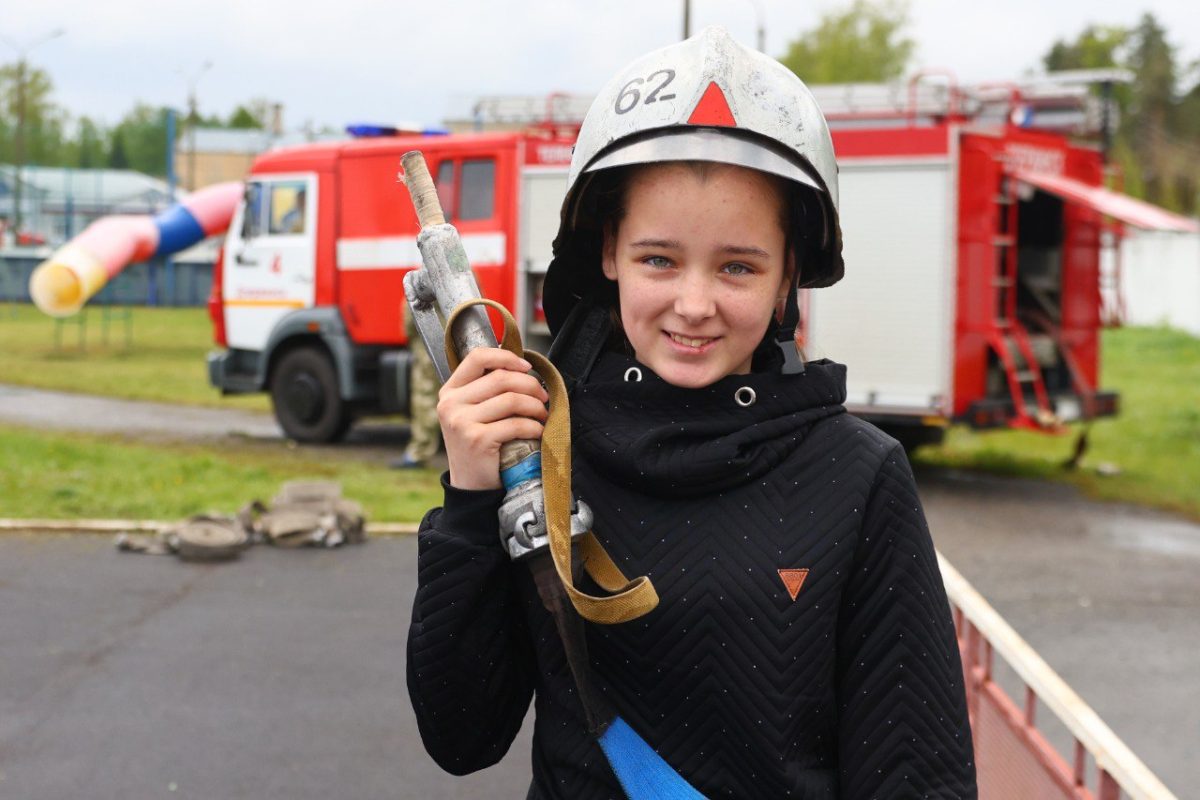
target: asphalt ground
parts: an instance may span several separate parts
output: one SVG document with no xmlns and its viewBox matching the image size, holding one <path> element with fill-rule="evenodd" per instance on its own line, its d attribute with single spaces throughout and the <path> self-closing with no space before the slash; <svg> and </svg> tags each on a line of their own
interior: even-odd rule
<svg viewBox="0 0 1200 800">
<path fill-rule="evenodd" d="M 256 547 L 234 563 L 191 565 L 168 558 L 118 554 L 107 536 L 0 534 L 0 798 L 230 798 L 523 797 L 529 776 L 529 722 L 501 764 L 461 779 L 443 774 L 423 752 L 404 688 L 404 640 L 415 581 L 415 540 L 384 537 L 338 551 L 287 551 Z M 1200 735 L 1200 580 L 1200 526 L 1166 514 L 1086 500 L 1070 487 L 950 471 L 917 474 L 937 547 L 1154 772 L 1183 799 L 1200 781 L 1200 763 L 1192 753 Z M 369 435 L 347 445 L 376 460 L 380 451 Z M 13 395 L 0 389 L 0 419 L 11 419 Z M 1039 718 L 1055 741 L 1063 741 L 1043 712 Z M 101 414 L 129 413 L 129 406 L 104 406 Z"/>
<path fill-rule="evenodd" d="M 1200 786 L 1200 761 L 1194 755 L 1200 732 L 1200 584 L 1200 525 L 1174 516 L 1132 506 L 1091 502 L 1069 486 L 945 471 L 918 473 L 918 483 L 936 545 L 959 571 L 1153 772 L 1180 798 L 1198 797 L 1194 787 Z M 1043 708 L 1036 718 L 1058 748 L 1070 748 L 1071 742 Z M 1020 683 L 1003 680 L 1010 673 L 1000 670 L 1001 682 L 1021 707 Z"/>
<path fill-rule="evenodd" d="M 406 693 L 404 644 L 415 580 L 415 538 L 383 538 L 333 551 L 252 548 L 233 563 L 189 564 L 172 558 L 117 553 L 108 535 L 0 535 L 0 797 L 46 800 L 158 798 L 524 798 L 530 774 L 528 730 L 501 766 L 463 779 L 442 773 L 424 753 Z"/>
</svg>

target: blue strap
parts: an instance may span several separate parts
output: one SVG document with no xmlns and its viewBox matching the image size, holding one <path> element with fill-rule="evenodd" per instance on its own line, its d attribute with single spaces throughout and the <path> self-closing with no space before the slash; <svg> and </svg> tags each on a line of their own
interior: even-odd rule
<svg viewBox="0 0 1200 800">
<path fill-rule="evenodd" d="M 600 737 L 598 741 L 629 800 L 704 800 L 704 796 L 689 784 L 642 739 L 632 729 L 622 718 L 616 717 Z"/>
</svg>

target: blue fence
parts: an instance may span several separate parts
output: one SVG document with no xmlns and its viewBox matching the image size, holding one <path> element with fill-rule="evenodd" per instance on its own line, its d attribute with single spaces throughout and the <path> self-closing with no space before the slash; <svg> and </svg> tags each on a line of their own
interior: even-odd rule
<svg viewBox="0 0 1200 800">
<path fill-rule="evenodd" d="M 168 262 L 158 259 L 129 266 L 108 283 L 100 293 L 89 301 L 89 305 L 202 306 L 206 303 L 212 283 L 213 262 Z M 9 253 L 0 255 L 0 302 L 30 302 L 28 287 L 30 274 L 45 257 Z"/>
</svg>

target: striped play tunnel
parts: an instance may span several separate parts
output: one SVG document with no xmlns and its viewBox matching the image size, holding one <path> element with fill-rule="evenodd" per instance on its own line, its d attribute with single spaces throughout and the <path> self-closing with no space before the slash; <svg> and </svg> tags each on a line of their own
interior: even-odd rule
<svg viewBox="0 0 1200 800">
<path fill-rule="evenodd" d="M 39 309 L 52 316 L 65 317 L 75 313 L 110 280 L 129 264 L 175 253 L 192 246 L 208 236 L 224 232 L 228 228 L 234 212 L 243 195 L 243 184 L 238 181 L 209 186 L 192 193 L 180 203 L 155 216 L 108 216 L 95 221 L 36 268 L 30 278 L 30 295 Z"/>
</svg>

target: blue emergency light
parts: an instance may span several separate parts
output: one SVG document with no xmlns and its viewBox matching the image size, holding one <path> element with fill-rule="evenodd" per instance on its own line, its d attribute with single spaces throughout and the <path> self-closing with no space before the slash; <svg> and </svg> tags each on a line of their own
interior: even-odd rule
<svg viewBox="0 0 1200 800">
<path fill-rule="evenodd" d="M 449 131 L 443 128 L 404 128 L 366 123 L 346 125 L 345 131 L 351 136 L 357 138 L 372 138 L 405 135 L 418 135 L 431 136 L 448 135 Z"/>
</svg>

